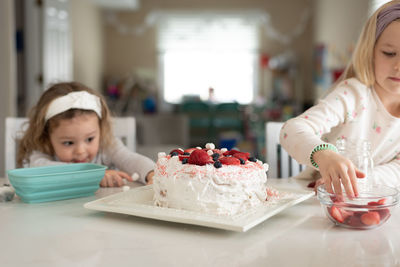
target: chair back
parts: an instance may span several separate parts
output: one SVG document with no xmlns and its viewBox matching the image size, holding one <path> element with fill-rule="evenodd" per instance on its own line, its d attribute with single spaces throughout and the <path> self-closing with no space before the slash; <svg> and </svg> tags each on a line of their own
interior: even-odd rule
<svg viewBox="0 0 400 267">
<path fill-rule="evenodd" d="M 15 169 L 16 165 L 17 150 L 19 141 L 22 137 L 24 132 L 28 126 L 28 118 L 6 117 L 5 128 L 5 171 Z"/>
<path fill-rule="evenodd" d="M 280 131 L 284 123 L 282 122 L 266 122 L 266 161 L 269 165 L 268 176 L 276 178 L 285 178 L 294 176 L 298 174 L 305 169 L 305 166 L 300 164 L 287 153 L 281 146 L 279 141 Z"/>
<path fill-rule="evenodd" d="M 6 117 L 5 134 L 5 171 L 17 168 L 16 167 L 16 155 L 19 142 L 28 126 L 28 118 Z M 113 117 L 112 120 L 112 126 L 113 132 L 115 137 L 121 139 L 124 144 L 132 151 L 136 151 L 136 125 L 134 117 Z"/>
</svg>

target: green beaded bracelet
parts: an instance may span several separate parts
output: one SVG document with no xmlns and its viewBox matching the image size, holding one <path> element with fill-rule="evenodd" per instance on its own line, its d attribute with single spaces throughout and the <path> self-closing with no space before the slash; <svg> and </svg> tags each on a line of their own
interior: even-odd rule
<svg viewBox="0 0 400 267">
<path fill-rule="evenodd" d="M 319 145 L 314 148 L 310 156 L 310 160 L 312 164 L 315 168 L 319 168 L 317 163 L 314 161 L 313 156 L 316 152 L 323 150 L 331 150 L 337 152 L 338 152 L 337 148 L 333 145 L 329 143 L 324 143 Z"/>
</svg>

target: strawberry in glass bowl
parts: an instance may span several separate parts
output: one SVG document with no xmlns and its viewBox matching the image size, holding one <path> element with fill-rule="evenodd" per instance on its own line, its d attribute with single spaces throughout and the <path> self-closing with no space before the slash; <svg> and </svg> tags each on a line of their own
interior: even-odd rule
<svg viewBox="0 0 400 267">
<path fill-rule="evenodd" d="M 373 229 L 385 223 L 390 217 L 399 201 L 400 193 L 396 188 L 377 184 L 369 187 L 368 190 L 359 192 L 359 196 L 351 199 L 344 194 L 340 196 L 334 194 L 328 193 L 325 189 L 324 185 L 320 185 L 317 189 L 317 196 L 326 215 L 332 222 L 339 226 L 355 229 Z"/>
</svg>

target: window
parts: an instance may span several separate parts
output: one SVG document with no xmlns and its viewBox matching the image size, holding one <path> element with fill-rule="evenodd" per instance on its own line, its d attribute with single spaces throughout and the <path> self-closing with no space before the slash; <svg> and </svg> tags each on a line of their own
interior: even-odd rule
<svg viewBox="0 0 400 267">
<path fill-rule="evenodd" d="M 71 35 L 69 11 L 69 2 L 61 0 L 47 0 L 45 3 L 45 10 L 43 22 L 44 28 L 43 47 L 44 59 L 43 63 L 44 67 L 44 86 L 48 87 L 51 83 L 63 81 L 67 81 L 72 79 L 72 52 Z"/>
<path fill-rule="evenodd" d="M 203 100 L 207 100 L 209 96 L 209 88 L 214 88 L 214 100 L 221 102 L 236 101 L 243 104 L 250 103 L 253 99 L 257 78 L 257 60 L 258 34 L 256 24 L 239 15 L 203 14 L 187 15 L 176 14 L 164 17 L 159 25 L 158 32 L 158 45 L 161 68 L 161 79 L 163 86 L 163 97 L 166 102 L 179 104 L 184 96 L 198 95 Z"/>
</svg>

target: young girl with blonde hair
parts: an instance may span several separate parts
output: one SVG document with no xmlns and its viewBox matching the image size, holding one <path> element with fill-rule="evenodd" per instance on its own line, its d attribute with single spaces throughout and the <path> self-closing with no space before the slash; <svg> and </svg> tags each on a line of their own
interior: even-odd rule
<svg viewBox="0 0 400 267">
<path fill-rule="evenodd" d="M 90 162 L 105 165 L 109 167 L 99 185 L 104 187 L 123 186 L 123 179 L 133 181 L 131 175 L 138 172 L 141 183 L 151 183 L 155 164 L 151 159 L 131 151 L 118 139 L 112 135 L 110 112 L 102 95 L 80 83 L 74 82 L 56 83 L 43 93 L 35 107 L 31 110 L 29 118 L 29 126 L 22 139 L 19 146 L 17 160 L 18 167 L 28 166 L 33 167 L 69 163 Z"/>
<path fill-rule="evenodd" d="M 281 131 L 280 140 L 282 145 L 298 162 L 310 166 L 300 176 L 319 178 L 315 186 L 324 183 L 327 191 L 333 193 L 342 194 L 342 186 L 349 197 L 358 196 L 357 180 L 362 178 L 366 175 L 359 170 L 351 160 L 339 154 L 335 144 L 337 140 L 346 140 L 357 143 L 367 140 L 371 143 L 372 158 L 375 164 L 373 171 L 373 179 L 375 183 L 380 183 L 396 187 L 400 187 L 400 15 L 400 1 L 396 0 L 388 3 L 379 8 L 367 21 L 362 31 L 351 60 L 340 79 L 326 97 L 317 104 L 297 117 L 286 122 Z"/>
</svg>

